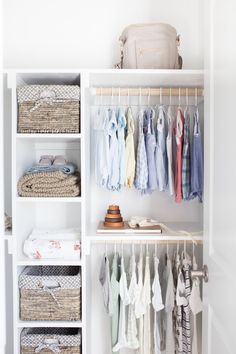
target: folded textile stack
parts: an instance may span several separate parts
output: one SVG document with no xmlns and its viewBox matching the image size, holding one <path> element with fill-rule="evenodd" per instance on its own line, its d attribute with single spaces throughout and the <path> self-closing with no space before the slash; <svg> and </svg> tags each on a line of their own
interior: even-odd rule
<svg viewBox="0 0 236 354">
<path fill-rule="evenodd" d="M 50 230 L 44 230 L 34 229 L 29 236 L 27 240 L 25 240 L 23 249 L 25 254 L 32 259 L 80 259 L 81 254 L 80 233 L 79 229 L 72 229 Z"/>
<path fill-rule="evenodd" d="M 5 230 L 11 230 L 12 228 L 12 218 L 10 217 L 5 213 Z"/>
<path fill-rule="evenodd" d="M 18 183 L 18 192 L 19 196 L 26 197 L 75 197 L 80 195 L 80 176 L 76 169 L 77 167 L 72 163 L 67 163 L 63 156 L 58 156 L 54 157 L 50 155 L 44 155 L 43 157 L 42 155 L 38 164 L 29 168 L 26 172 L 20 179 Z"/>
</svg>

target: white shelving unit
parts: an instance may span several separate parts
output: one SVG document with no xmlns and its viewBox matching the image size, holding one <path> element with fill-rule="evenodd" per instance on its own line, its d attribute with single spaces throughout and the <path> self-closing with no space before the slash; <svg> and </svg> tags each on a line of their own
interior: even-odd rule
<svg viewBox="0 0 236 354">
<path fill-rule="evenodd" d="M 99 221 L 102 220 L 109 204 L 119 204 L 123 215 L 126 219 L 136 214 L 154 217 L 176 230 L 186 230 L 190 232 L 202 231 L 193 237 L 197 241 L 202 242 L 204 237 L 203 222 L 203 206 L 195 200 L 177 206 L 167 193 L 156 192 L 149 196 L 142 196 L 135 190 L 124 190 L 120 192 L 112 192 L 98 188 L 95 183 L 93 164 L 92 118 L 95 107 L 99 104 L 100 98 L 94 96 L 94 87 L 204 87 L 203 71 L 196 70 L 121 70 L 79 70 L 58 70 L 54 71 L 42 70 L 9 73 L 8 83 L 12 91 L 12 204 L 13 228 L 11 237 L 13 258 L 13 283 L 14 331 L 14 354 L 20 354 L 20 331 L 25 327 L 77 327 L 82 329 L 82 346 L 83 354 L 94 353 L 90 339 L 96 334 L 91 330 L 92 312 L 91 298 L 93 289 L 90 256 L 91 244 L 110 242 L 133 241 L 161 242 L 170 241 L 190 241 L 190 237 L 181 235 L 164 233 L 160 235 L 117 234 L 99 234 L 95 231 Z M 72 265 L 81 267 L 82 281 L 82 322 L 76 322 L 20 321 L 19 316 L 19 303 L 18 276 L 24 267 L 30 265 Z M 81 109 L 80 134 L 17 134 L 17 109 L 16 86 L 23 83 L 28 84 L 38 83 L 48 84 L 52 83 L 69 84 L 79 81 L 81 89 Z M 77 164 L 81 173 L 81 196 L 76 198 L 22 198 L 17 195 L 17 183 L 26 168 L 35 163 L 40 155 L 45 153 L 50 154 L 65 154 L 69 159 Z M 34 227 L 49 227 L 50 225 L 57 228 L 76 227 L 81 228 L 82 257 L 80 261 L 68 260 L 30 260 L 23 254 L 22 247 L 24 241 Z M 137 110 L 137 97 L 130 97 L 130 104 Z M 110 104 L 110 97 L 103 97 L 103 104 Z M 120 102 L 126 106 L 128 98 L 122 97 Z M 148 98 L 142 97 L 142 105 L 146 104 Z M 203 99 L 199 104 L 200 109 L 203 113 Z M 153 103 L 159 103 L 158 98 L 152 98 Z"/>
</svg>

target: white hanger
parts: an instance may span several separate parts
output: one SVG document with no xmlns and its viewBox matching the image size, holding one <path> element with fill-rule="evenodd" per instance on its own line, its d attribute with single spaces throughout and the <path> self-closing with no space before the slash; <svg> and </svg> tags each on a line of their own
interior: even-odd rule
<svg viewBox="0 0 236 354">
<path fill-rule="evenodd" d="M 130 103 L 130 100 L 129 89 L 128 87 L 127 91 L 128 105 L 129 107 Z"/>
<path fill-rule="evenodd" d="M 134 250 L 135 252 L 134 247 L 134 243 L 132 243 L 132 253 L 133 257 L 135 253 Z"/>
<path fill-rule="evenodd" d="M 111 89 L 111 105 L 113 105 L 114 97 L 113 90 L 113 86 Z"/>
<path fill-rule="evenodd" d="M 139 89 L 139 106 L 141 106 L 141 86 Z"/>
<path fill-rule="evenodd" d="M 100 89 L 100 106 L 102 106 L 103 100 L 102 86 Z"/>
<path fill-rule="evenodd" d="M 155 255 L 157 258 L 157 243 L 155 243 Z"/>
<path fill-rule="evenodd" d="M 148 88 L 148 109 L 150 105 L 150 88 Z"/>
<path fill-rule="evenodd" d="M 159 89 L 160 95 L 160 105 L 162 105 L 162 88 L 160 86 L 160 91 Z"/>
<path fill-rule="evenodd" d="M 107 249 L 108 251 L 107 240 L 105 243 L 105 255 L 107 258 Z"/>
<path fill-rule="evenodd" d="M 115 241 L 114 246 L 114 253 L 116 256 L 117 250 L 117 246 Z"/>
<path fill-rule="evenodd" d="M 181 90 L 179 86 L 179 108 L 181 105 Z"/>
<path fill-rule="evenodd" d="M 169 91 L 170 89 L 169 96 L 169 104 L 171 107 L 172 101 L 172 89 L 171 87 L 170 87 Z"/>
<path fill-rule="evenodd" d="M 119 86 L 118 93 L 118 101 L 120 107 L 121 98 L 120 89 L 120 88 Z"/>
<path fill-rule="evenodd" d="M 149 254 L 148 243 L 146 243 L 146 256 L 150 255 Z"/>
<path fill-rule="evenodd" d="M 186 105 L 188 108 L 189 102 L 188 89 L 187 87 L 186 89 Z"/>
</svg>

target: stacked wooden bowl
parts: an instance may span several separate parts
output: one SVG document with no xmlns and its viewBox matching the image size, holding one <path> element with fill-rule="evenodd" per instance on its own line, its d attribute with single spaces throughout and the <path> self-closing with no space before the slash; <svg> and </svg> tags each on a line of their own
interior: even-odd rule
<svg viewBox="0 0 236 354">
<path fill-rule="evenodd" d="M 119 206 L 115 205 L 110 205 L 106 215 L 105 218 L 104 225 L 105 227 L 116 228 L 120 228 L 124 227 L 124 224 L 122 216 L 120 212 Z"/>
</svg>

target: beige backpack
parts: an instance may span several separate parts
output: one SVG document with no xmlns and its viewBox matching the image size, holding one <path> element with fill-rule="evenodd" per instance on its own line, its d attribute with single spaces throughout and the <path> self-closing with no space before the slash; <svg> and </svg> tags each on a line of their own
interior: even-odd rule
<svg viewBox="0 0 236 354">
<path fill-rule="evenodd" d="M 121 50 L 121 61 L 117 66 L 118 68 L 129 69 L 182 69 L 182 58 L 178 55 L 179 37 L 175 29 L 171 26 L 167 24 L 154 23 L 152 24 L 141 24 L 131 25 L 125 28 L 120 38 Z"/>
</svg>

